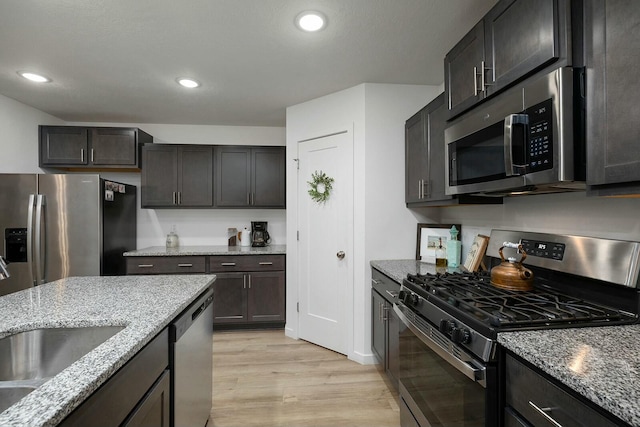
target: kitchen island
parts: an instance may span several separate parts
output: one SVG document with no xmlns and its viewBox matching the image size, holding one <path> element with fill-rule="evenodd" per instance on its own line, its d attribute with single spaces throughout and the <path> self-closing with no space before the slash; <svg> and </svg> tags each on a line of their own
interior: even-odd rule
<svg viewBox="0 0 640 427">
<path fill-rule="evenodd" d="M 214 282 L 216 275 L 158 275 L 152 276 L 72 277 L 0 297 L 0 338 L 24 331 L 40 328 L 69 328 L 95 326 L 125 326 L 122 330 L 0 414 L 0 426 L 55 426 L 59 423 L 131 359 Z"/>
</svg>

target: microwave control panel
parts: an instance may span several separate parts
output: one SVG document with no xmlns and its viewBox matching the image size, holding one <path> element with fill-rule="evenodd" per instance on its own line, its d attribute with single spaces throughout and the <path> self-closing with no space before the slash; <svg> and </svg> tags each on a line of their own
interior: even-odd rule
<svg viewBox="0 0 640 427">
<path fill-rule="evenodd" d="M 550 99 L 529 108 L 525 112 L 529 118 L 528 162 L 528 171 L 535 172 L 552 168 L 553 164 L 553 130 L 551 125 L 552 121 L 552 100 Z"/>
</svg>

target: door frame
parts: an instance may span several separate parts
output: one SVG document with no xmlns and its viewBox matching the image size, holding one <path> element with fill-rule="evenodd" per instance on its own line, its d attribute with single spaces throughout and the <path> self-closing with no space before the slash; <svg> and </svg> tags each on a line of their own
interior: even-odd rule
<svg viewBox="0 0 640 427">
<path fill-rule="evenodd" d="M 312 140 L 342 133 L 349 135 L 351 166 L 350 175 L 352 192 L 355 192 L 354 160 L 355 142 L 353 121 L 342 125 L 326 128 L 306 129 L 304 134 L 288 136 L 286 140 L 294 142 L 287 144 L 287 165 L 287 237 L 286 290 L 286 314 L 285 335 L 295 339 L 299 339 L 299 314 L 297 309 L 299 300 L 299 256 L 299 244 L 297 238 L 297 233 L 299 229 L 298 206 L 298 147 L 301 142 Z M 345 250 L 350 261 L 347 273 L 347 288 L 345 292 L 345 323 L 347 327 L 347 358 L 354 360 L 360 360 L 354 352 L 354 266 L 356 259 L 354 240 L 354 202 L 353 197 L 348 201 L 348 212 L 351 229 L 347 236 L 347 244 Z"/>
</svg>

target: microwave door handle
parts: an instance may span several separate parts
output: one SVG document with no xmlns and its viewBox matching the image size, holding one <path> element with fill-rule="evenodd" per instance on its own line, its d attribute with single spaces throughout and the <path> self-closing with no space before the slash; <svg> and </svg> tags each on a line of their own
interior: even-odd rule
<svg viewBox="0 0 640 427">
<path fill-rule="evenodd" d="M 504 148 L 505 170 L 506 176 L 513 176 L 520 175 L 525 172 L 526 166 L 525 152 L 522 150 L 518 159 L 514 159 L 514 129 L 520 126 L 523 130 L 523 137 L 526 141 L 526 137 L 529 121 L 528 114 L 512 114 L 504 118 Z"/>
</svg>

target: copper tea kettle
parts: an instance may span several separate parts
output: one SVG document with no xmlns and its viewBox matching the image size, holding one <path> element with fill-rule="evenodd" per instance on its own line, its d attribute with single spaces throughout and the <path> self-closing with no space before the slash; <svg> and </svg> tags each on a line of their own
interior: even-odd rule
<svg viewBox="0 0 640 427">
<path fill-rule="evenodd" d="M 533 289 L 533 272 L 521 264 L 526 259 L 526 253 L 520 243 L 504 242 L 502 247 L 499 250 L 499 254 L 502 261 L 500 265 L 496 266 L 491 269 L 491 284 L 497 287 L 510 290 L 521 291 L 528 291 Z M 509 257 L 506 261 L 503 254 L 503 248 L 511 248 L 516 249 L 522 256 L 518 262 L 515 257 Z"/>
</svg>

